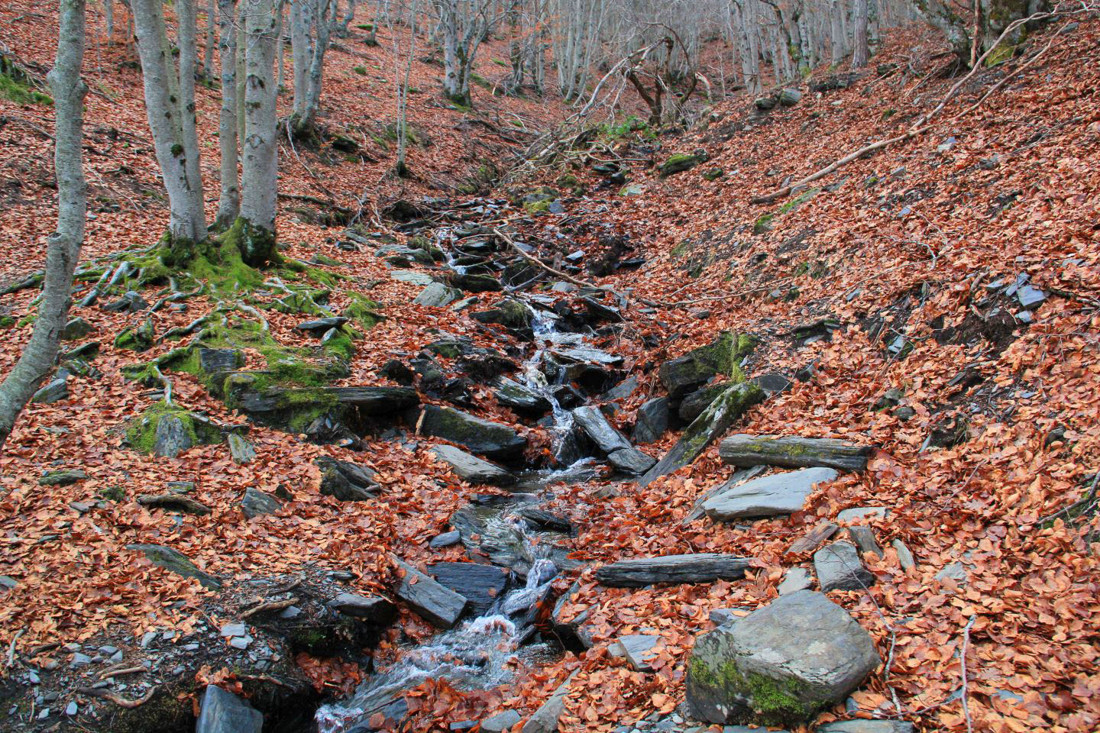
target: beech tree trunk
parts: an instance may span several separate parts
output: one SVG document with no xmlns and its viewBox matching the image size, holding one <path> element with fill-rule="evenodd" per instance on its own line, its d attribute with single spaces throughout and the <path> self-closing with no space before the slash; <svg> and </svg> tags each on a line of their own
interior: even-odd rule
<svg viewBox="0 0 1100 733">
<path fill-rule="evenodd" d="M 245 48 L 245 135 L 242 141 L 242 193 L 238 244 L 245 262 L 253 266 L 264 266 L 278 259 L 275 244 L 275 227 L 277 192 L 277 126 L 276 109 L 277 89 L 274 82 L 273 68 L 276 40 L 276 0 L 248 0 L 244 5 L 242 16 L 246 35 Z"/>
<path fill-rule="evenodd" d="M 335 0 L 294 0 L 291 17 L 291 35 L 294 72 L 294 99 L 293 122 L 296 131 L 307 131 L 312 125 L 318 112 L 322 87 L 324 58 L 336 19 Z"/>
<path fill-rule="evenodd" d="M 169 199 L 170 219 L 168 230 L 174 244 L 185 246 L 187 242 L 202 242 L 206 237 L 202 183 L 200 175 L 194 100 L 195 42 L 195 0 L 177 0 L 178 22 L 179 73 L 175 66 L 166 30 L 161 0 L 130 0 L 139 55 L 143 72 L 145 104 L 157 158 Z"/>
<path fill-rule="evenodd" d="M 85 45 L 85 0 L 61 0 L 59 37 L 55 64 L 48 77 L 56 111 L 55 126 L 55 168 L 58 192 L 58 221 L 56 231 L 50 236 L 47 251 L 43 295 L 32 335 L 22 354 L 0 387 L 0 451 L 9 436 L 19 415 L 53 365 L 57 354 L 61 332 L 67 321 L 71 300 L 72 282 L 84 235 L 86 208 L 86 188 L 82 165 L 83 100 L 87 89 L 80 77 Z"/>
<path fill-rule="evenodd" d="M 866 66 L 869 58 L 868 41 L 868 0 L 855 0 L 854 9 L 854 28 L 852 68 L 859 69 Z"/>
<path fill-rule="evenodd" d="M 219 143 L 221 159 L 220 170 L 220 195 L 216 223 L 221 229 L 229 228 L 239 215 L 240 201 L 238 138 L 237 59 L 237 32 L 235 26 L 235 0 L 218 0 L 220 38 L 219 45 L 221 90 L 222 94 L 219 121 Z"/>
</svg>

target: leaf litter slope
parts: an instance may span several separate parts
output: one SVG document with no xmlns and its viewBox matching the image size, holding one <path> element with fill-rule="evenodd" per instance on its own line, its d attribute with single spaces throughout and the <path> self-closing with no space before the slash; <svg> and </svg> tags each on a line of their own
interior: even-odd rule
<svg viewBox="0 0 1100 733">
<path fill-rule="evenodd" d="M 636 590 L 598 588 L 586 572 L 566 614 L 587 608 L 597 646 L 585 655 L 520 677 L 513 687 L 468 697 L 439 684 L 419 691 L 411 708 L 426 727 L 503 706 L 531 711 L 575 668 L 562 729 L 605 730 L 680 703 L 686 655 L 713 608 L 753 608 L 774 599 L 792 541 L 842 508 L 870 504 L 890 507 L 890 518 L 876 527 L 886 557 L 866 560 L 879 581 L 868 593 L 834 592 L 893 658 L 855 698 L 864 714 L 901 715 L 934 730 L 966 730 L 959 697 L 962 630 L 973 616 L 967 664 L 969 714 L 978 730 L 1089 730 L 1097 726 L 1097 567 L 1094 518 L 1078 526 L 1037 521 L 1080 497 L 1096 469 L 1100 252 L 1097 243 L 1097 68 L 1080 62 L 1095 50 L 1100 24 L 1088 20 L 973 115 L 842 169 L 799 205 L 751 206 L 748 201 L 893 131 L 936 104 L 951 82 L 871 74 L 852 88 L 822 95 L 760 120 L 747 118 L 745 99 L 720 106 L 708 129 L 669 143 L 660 155 L 704 147 L 710 162 L 664 181 L 642 172 L 643 196 L 582 199 L 569 209 L 611 220 L 643 247 L 650 263 L 630 284 L 648 300 L 683 305 L 635 315 L 634 329 L 663 339 L 656 354 L 627 339 L 619 347 L 653 383 L 648 367 L 732 328 L 764 337 L 749 373 L 817 366 L 815 377 L 757 408 L 738 430 L 851 438 L 881 446 L 866 475 L 845 477 L 814 494 L 807 511 L 742 529 L 703 521 L 681 525 L 696 496 L 728 476 L 713 447 L 692 468 L 610 499 L 591 501 L 592 484 L 559 490 L 557 503 L 579 527 L 578 557 L 598 562 L 644 555 L 720 550 L 757 557 L 755 571 L 744 582 Z M 339 450 L 308 445 L 258 427 L 251 432 L 262 460 L 234 466 L 221 446 L 198 447 L 173 460 L 144 458 L 120 446 L 115 428 L 149 404 L 117 371 L 134 357 L 106 346 L 99 381 L 77 380 L 69 401 L 29 408 L 2 461 L 4 574 L 20 576 L 20 586 L 0 599 L 2 628 L 25 631 L 20 648 L 47 641 L 89 638 L 109 628 L 187 627 L 204 592 L 195 584 L 138 563 L 122 546 L 132 541 L 170 544 L 216 572 L 243 577 L 292 571 L 303 558 L 356 571 L 362 590 L 381 589 L 388 576 L 383 552 L 394 545 L 415 558 L 466 497 L 424 453 L 381 444 L 368 453 L 388 490 L 378 505 L 348 513 L 318 494 L 314 456 Z M 89 256 L 151 242 L 166 216 L 157 192 L 136 71 L 119 70 L 122 50 L 100 47 L 102 92 L 120 102 L 89 96 L 89 138 L 110 155 L 88 154 L 91 184 L 119 200 L 119 212 L 100 211 L 89 232 Z M 4 176 L 22 179 L 25 204 L 0 211 L 4 275 L 27 272 L 26 250 L 39 250 L 52 224 L 47 139 L 11 123 L 0 134 L 13 155 Z M 950 336 L 973 326 L 972 311 L 996 281 L 1010 282 L 1023 271 L 1052 296 L 1036 310 L 1032 325 L 1013 322 L 1005 343 Z M 216 511 L 181 524 L 128 501 L 83 514 L 69 506 L 116 484 L 130 497 L 169 480 L 196 480 L 198 497 Z M 437 317 L 402 304 L 403 317 L 379 325 L 353 366 L 355 382 L 368 381 L 393 350 L 414 352 Z M 340 114 L 357 99 L 364 118 L 385 119 L 391 107 L 363 97 L 353 57 L 334 52 L 330 106 Z M 354 287 L 385 280 L 367 294 L 384 305 L 405 303 L 412 293 L 369 255 L 341 253 Z M 640 674 L 606 653 L 614 637 L 642 631 L 664 636 L 652 674 Z M 294 488 L 295 500 L 288 512 L 243 523 L 236 504 L 245 485 L 273 491 L 281 482 Z M 893 37 L 874 61 L 934 70 L 936 45 L 918 33 Z M 326 186 L 349 203 L 378 180 L 384 164 L 324 167 Z M 331 251 L 327 232 L 283 212 L 279 224 L 296 257 Z M 946 409 L 966 414 L 970 438 L 955 447 L 919 449 Z M 51 52 L 42 24 L 6 23 L 23 58 L 47 65 Z M 461 118 L 424 95 L 413 97 L 413 122 L 442 132 Z M 843 325 L 829 340 L 794 349 L 785 333 L 828 315 Z M 91 479 L 73 487 L 41 489 L 35 479 L 56 462 L 85 468 Z M 229 421 L 236 418 L 181 376 L 179 402 Z M 309 173 L 285 150 L 287 191 L 318 195 Z M 911 419 L 873 407 L 890 388 L 900 389 Z M 903 573 L 888 542 L 897 537 L 914 550 L 918 568 Z M 422 166 L 447 169 L 450 153 L 439 142 L 423 152 Z M 28 331 L 5 330 L 4 369 L 10 366 Z M 934 575 L 956 560 L 967 565 L 968 582 L 936 581 Z M 126 319 L 88 310 L 101 334 L 114 334 Z M 967 393 L 951 382 L 965 366 L 985 378 Z M 13 114 L 49 128 L 49 109 L 11 108 Z M 419 89 L 434 89 L 435 67 L 416 65 Z M 899 334 L 912 345 L 900 359 L 885 348 Z M 217 107 L 203 97 L 203 130 L 212 129 Z M 187 315 L 158 314 L 158 329 L 188 322 Z M 98 124 L 133 138 L 114 147 Z M 275 317 L 271 327 L 289 338 L 293 319 Z M 1003 70 L 993 69 L 970 94 L 975 99 Z M 616 419 L 627 426 L 646 389 Z M 0 17 L 39 10 L 14 2 Z M 4 303 L 22 315 L 31 294 Z M 727 174 L 711 183 L 701 176 L 715 166 Z"/>
</svg>

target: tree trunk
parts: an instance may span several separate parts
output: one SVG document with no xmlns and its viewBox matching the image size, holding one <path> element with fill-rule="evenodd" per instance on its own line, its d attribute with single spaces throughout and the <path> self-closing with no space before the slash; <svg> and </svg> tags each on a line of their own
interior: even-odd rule
<svg viewBox="0 0 1100 733">
<path fill-rule="evenodd" d="M 157 158 L 169 199 L 170 219 L 168 230 L 173 243 L 186 248 L 188 243 L 204 241 L 206 234 L 201 180 L 197 174 L 200 166 L 194 115 L 194 24 L 194 0 L 179 0 L 180 72 L 187 71 L 189 76 L 182 85 L 173 63 L 160 0 L 132 0 L 131 4 L 139 55 L 143 72 L 145 104 Z"/>
<path fill-rule="evenodd" d="M 238 246 L 246 263 L 256 267 L 264 266 L 278 259 L 275 243 L 275 226 L 277 191 L 277 129 L 276 106 L 277 92 L 273 76 L 276 18 L 275 8 L 276 0 L 250 0 L 244 5 L 245 51 L 245 134 L 242 144 L 243 155 L 241 215 L 235 226 Z"/>
<path fill-rule="evenodd" d="M 208 0 L 206 19 L 207 22 L 203 65 L 202 72 L 207 79 L 214 79 L 213 63 L 214 55 L 214 49 L 217 44 L 217 0 Z"/>
<path fill-rule="evenodd" d="M 113 46 L 114 26 L 114 0 L 103 0 L 105 17 L 107 41 L 108 47 Z"/>
<path fill-rule="evenodd" d="M 237 85 L 237 34 L 235 26 L 235 0 L 218 0 L 220 34 L 219 49 L 222 95 L 219 122 L 219 144 L 221 157 L 220 174 L 220 195 L 216 223 L 220 229 L 229 228 L 240 213 L 240 188 L 238 176 L 239 156 L 238 152 Z"/>
<path fill-rule="evenodd" d="M 854 0 L 854 30 L 852 68 L 859 69 L 866 66 L 869 58 L 868 41 L 868 0 Z"/>
<path fill-rule="evenodd" d="M 342 37 L 346 37 L 350 31 L 350 25 L 354 19 L 356 4 L 356 0 L 348 0 L 345 14 L 340 25 L 339 33 Z"/>
<path fill-rule="evenodd" d="M 304 116 L 306 101 L 311 52 L 310 41 L 311 13 L 315 0 L 292 0 L 290 15 L 294 99 L 293 104 L 293 115 L 296 119 Z"/>
<path fill-rule="evenodd" d="M 71 299 L 72 282 L 84 234 L 86 207 L 86 189 L 83 171 L 82 141 L 83 105 L 86 87 L 80 77 L 85 41 L 85 0 L 61 0 L 59 37 L 55 64 L 48 77 L 55 104 L 55 165 L 58 193 L 58 224 L 48 243 L 43 294 L 32 336 L 12 370 L 0 386 L 0 451 L 4 445 L 20 413 L 52 366 L 57 354 L 61 330 L 66 325 Z"/>
</svg>

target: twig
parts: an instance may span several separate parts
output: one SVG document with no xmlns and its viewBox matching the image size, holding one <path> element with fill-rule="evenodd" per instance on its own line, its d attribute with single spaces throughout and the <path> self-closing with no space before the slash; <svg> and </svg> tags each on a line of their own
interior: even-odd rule
<svg viewBox="0 0 1100 733">
<path fill-rule="evenodd" d="M 284 610 L 298 601 L 294 596 L 284 600 L 265 602 L 241 614 L 241 620 L 246 619 L 258 614 Z"/>
<path fill-rule="evenodd" d="M 1074 503 L 1038 520 L 1037 524 L 1041 526 L 1052 522 L 1060 518 L 1076 516 L 1073 513 L 1086 507 L 1095 502 L 1098 484 L 1100 484 L 1100 471 L 1098 471 L 1093 478 L 1089 489 L 1084 497 Z"/>
<path fill-rule="evenodd" d="M 518 244 L 505 234 L 498 228 L 493 228 L 493 233 L 499 237 L 525 259 L 547 271 L 555 276 L 581 287 L 596 289 L 605 289 L 586 281 L 581 280 L 561 271 L 557 270 L 520 248 Z"/>
<path fill-rule="evenodd" d="M 968 681 L 966 665 L 966 660 L 970 637 L 970 631 L 977 618 L 976 614 L 971 616 L 963 630 L 963 640 L 961 652 L 961 678 L 962 682 L 961 693 L 962 708 L 966 721 L 968 733 L 972 733 L 973 729 L 973 722 L 969 711 L 968 698 Z"/>
<path fill-rule="evenodd" d="M 129 709 L 137 708 L 147 702 L 154 695 L 158 688 L 153 686 L 146 694 L 139 698 L 131 700 L 121 697 L 101 688 L 82 687 L 75 689 L 77 693 L 88 696 L 107 700 L 121 707 Z"/>
<path fill-rule="evenodd" d="M 142 673 L 149 671 L 146 667 L 138 665 L 140 666 L 125 667 L 120 669 L 112 668 L 105 670 L 99 674 L 99 679 L 102 680 L 112 677 L 131 674 Z"/>
<path fill-rule="evenodd" d="M 10 668 L 14 665 L 14 660 L 16 645 L 19 638 L 25 633 L 25 629 L 20 629 L 14 636 L 9 646 L 7 662 L 7 667 Z"/>
</svg>

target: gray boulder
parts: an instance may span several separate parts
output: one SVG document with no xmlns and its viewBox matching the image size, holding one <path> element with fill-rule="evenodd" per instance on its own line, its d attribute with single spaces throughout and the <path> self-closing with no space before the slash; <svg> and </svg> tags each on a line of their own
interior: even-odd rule
<svg viewBox="0 0 1100 733">
<path fill-rule="evenodd" d="M 494 566 L 468 562 L 440 562 L 428 566 L 428 571 L 440 584 L 466 598 L 469 603 L 468 608 L 476 615 L 482 615 L 489 611 L 497 599 L 502 597 L 508 584 L 508 570 Z"/>
<path fill-rule="evenodd" d="M 515 458 L 523 451 L 527 441 L 510 427 L 485 420 L 452 408 L 425 405 L 420 413 L 411 420 L 411 424 L 418 424 L 422 435 L 438 437 L 464 447 L 474 452 L 491 458 L 504 459 Z"/>
<path fill-rule="evenodd" d="M 648 400 L 638 408 L 633 434 L 634 442 L 640 444 L 652 443 L 659 439 L 668 429 L 670 412 L 668 398 L 662 397 Z"/>
<path fill-rule="evenodd" d="M 881 662 L 870 635 L 846 612 L 821 593 L 806 590 L 787 595 L 741 619 L 698 637 L 689 661 L 686 682 L 686 701 L 692 713 L 701 720 L 721 724 L 753 723 L 791 727 L 809 722 L 818 712 L 847 698 Z"/>
<path fill-rule="evenodd" d="M 695 390 L 717 375 L 731 375 L 743 356 L 747 355 L 752 350 L 754 343 L 751 338 L 740 337 L 732 332 L 724 332 L 715 341 L 662 364 L 659 369 L 659 378 L 668 391 L 670 399 L 679 400 Z"/>
<path fill-rule="evenodd" d="M 212 590 L 221 588 L 221 583 L 217 578 L 202 571 L 187 557 L 175 549 L 161 545 L 149 544 L 128 544 L 127 549 L 142 552 L 151 563 L 183 577 L 197 579 L 202 586 Z"/>
<path fill-rule="evenodd" d="M 31 398 L 31 403 L 46 404 L 52 404 L 65 399 L 69 396 L 69 391 L 66 377 L 59 377 L 52 380 L 35 392 Z"/>
<path fill-rule="evenodd" d="M 174 414 L 169 414 L 161 417 L 157 423 L 155 431 L 155 440 L 153 448 L 154 455 L 161 457 L 175 458 L 180 454 L 193 446 L 193 441 L 182 420 Z"/>
<path fill-rule="evenodd" d="M 245 701 L 215 685 L 208 685 L 205 690 L 201 705 L 201 710 L 194 733 L 261 733 L 263 725 L 263 715 L 252 707 Z"/>
<path fill-rule="evenodd" d="M 483 484 L 499 486 L 510 486 L 516 482 L 516 477 L 510 472 L 498 465 L 472 455 L 453 446 L 445 445 L 433 447 L 432 452 L 442 461 L 450 466 L 452 470 L 461 480 L 474 484 Z"/>
<path fill-rule="evenodd" d="M 610 453 L 607 460 L 615 467 L 624 473 L 634 475 L 642 475 L 658 461 L 635 447 L 627 447 Z"/>
<path fill-rule="evenodd" d="M 629 441 L 608 421 L 606 417 L 598 408 L 591 406 L 584 406 L 573 409 L 572 413 L 574 420 L 603 453 L 608 454 L 631 447 Z"/>
<path fill-rule="evenodd" d="M 273 514 L 277 512 L 281 506 L 279 500 L 272 496 L 250 486 L 246 490 L 241 503 L 242 511 L 246 517 L 250 519 L 265 514 Z"/>
<path fill-rule="evenodd" d="M 528 415 L 543 415 L 551 409 L 551 405 L 548 399 L 527 387 L 508 378 L 501 378 L 498 389 L 493 393 L 499 403 L 521 414 Z"/>
<path fill-rule="evenodd" d="M 467 598 L 447 588 L 429 576 L 401 561 L 395 562 L 403 573 L 395 593 L 397 597 L 403 600 L 421 616 L 440 628 L 452 628 L 467 607 Z"/>
<path fill-rule="evenodd" d="M 705 513 L 716 520 L 727 521 L 744 518 L 757 518 L 788 514 L 801 510 L 806 500 L 817 484 L 834 480 L 838 474 L 833 468 L 809 468 L 796 471 L 769 475 L 754 479 L 711 497 L 702 505 Z"/>
<path fill-rule="evenodd" d="M 826 724 L 817 727 L 817 733 L 915 733 L 915 728 L 913 724 L 904 721 L 855 719 L 857 720 L 840 721 Z"/>
<path fill-rule="evenodd" d="M 462 291 L 437 282 L 430 282 L 414 300 L 414 303 L 429 307 L 444 307 L 463 297 Z"/>
<path fill-rule="evenodd" d="M 642 634 L 632 634 L 619 637 L 608 649 L 609 653 L 615 657 L 626 658 L 637 671 L 645 672 L 652 670 L 650 662 L 656 654 L 656 648 L 661 640 L 661 636 Z"/>
<path fill-rule="evenodd" d="M 229 433 L 227 437 L 227 441 L 233 461 L 238 464 L 245 464 L 249 463 L 256 458 L 256 452 L 255 448 L 248 440 L 238 433 Z"/>
<path fill-rule="evenodd" d="M 855 546 L 847 541 L 837 541 L 822 548 L 814 553 L 814 563 L 820 587 L 823 592 L 834 590 L 860 590 L 876 583 L 874 575 L 863 566 Z"/>
<path fill-rule="evenodd" d="M 737 434 L 724 439 L 720 445 L 719 452 L 723 462 L 741 467 L 764 465 L 792 468 L 811 467 L 828 467 L 843 471 L 861 471 L 865 469 L 872 448 L 839 440 L 819 438 L 806 438 L 794 436 L 778 437 Z"/>
</svg>

